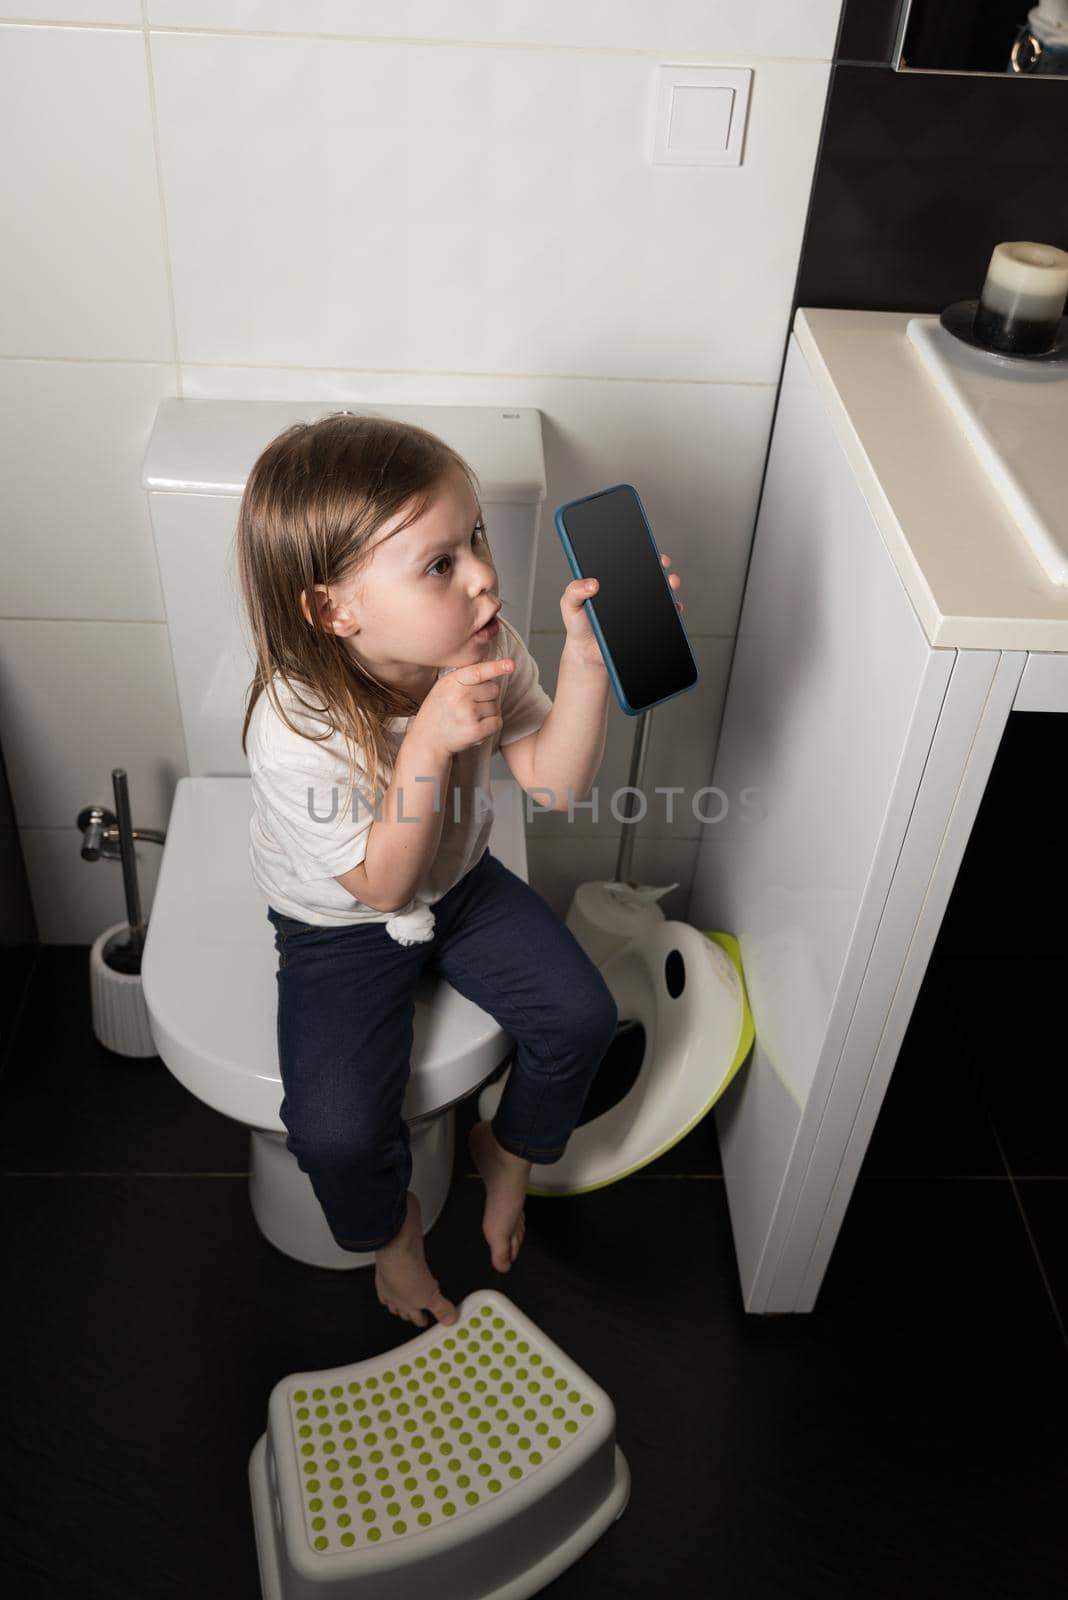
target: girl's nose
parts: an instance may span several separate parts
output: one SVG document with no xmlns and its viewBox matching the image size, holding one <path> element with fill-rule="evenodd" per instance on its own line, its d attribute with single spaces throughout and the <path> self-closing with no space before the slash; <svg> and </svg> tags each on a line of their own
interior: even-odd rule
<svg viewBox="0 0 1068 1600">
<path fill-rule="evenodd" d="M 473 565 L 472 592 L 476 595 L 486 588 L 495 589 L 497 578 L 495 567 L 490 559 L 473 557 Z"/>
</svg>

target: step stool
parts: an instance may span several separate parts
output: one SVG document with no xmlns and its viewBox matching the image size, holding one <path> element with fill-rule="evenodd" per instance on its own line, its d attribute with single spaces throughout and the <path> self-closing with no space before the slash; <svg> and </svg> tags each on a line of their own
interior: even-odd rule
<svg viewBox="0 0 1068 1600">
<path fill-rule="evenodd" d="M 432 1325 L 389 1353 L 350 1365 L 281 1378 L 270 1394 L 267 1428 L 250 1453 L 249 1476 L 263 1600 L 472 1600 L 523 1600 L 539 1592 L 583 1554 L 622 1513 L 630 1495 L 630 1472 L 615 1439 L 615 1409 L 608 1395 L 506 1297 L 493 1289 L 467 1295 L 452 1326 Z"/>
</svg>

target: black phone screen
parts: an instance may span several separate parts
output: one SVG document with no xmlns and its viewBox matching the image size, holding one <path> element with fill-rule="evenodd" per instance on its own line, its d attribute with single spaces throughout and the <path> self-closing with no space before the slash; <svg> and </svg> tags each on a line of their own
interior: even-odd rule
<svg viewBox="0 0 1068 1600">
<path fill-rule="evenodd" d="M 600 581 L 591 602 L 624 696 L 634 710 L 641 711 L 695 684 L 699 675 L 673 595 L 635 492 L 627 486 L 618 486 L 568 507 L 560 514 L 582 573 Z"/>
</svg>

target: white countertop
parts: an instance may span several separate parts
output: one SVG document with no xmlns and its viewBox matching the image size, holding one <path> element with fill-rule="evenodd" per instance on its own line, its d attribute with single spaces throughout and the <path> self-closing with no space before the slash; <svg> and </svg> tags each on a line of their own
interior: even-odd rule
<svg viewBox="0 0 1068 1600">
<path fill-rule="evenodd" d="M 929 641 L 939 647 L 1068 653 L 1068 588 L 1049 581 L 1013 517 L 999 497 L 955 417 L 932 382 L 905 331 L 914 313 L 798 308 L 792 329 L 825 401 L 833 425 Z"/>
</svg>

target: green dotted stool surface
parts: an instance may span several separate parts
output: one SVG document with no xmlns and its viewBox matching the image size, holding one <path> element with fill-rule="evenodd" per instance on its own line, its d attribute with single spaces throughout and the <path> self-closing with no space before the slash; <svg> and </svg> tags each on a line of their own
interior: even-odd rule
<svg viewBox="0 0 1068 1600">
<path fill-rule="evenodd" d="M 437 1600 L 455 1592 L 465 1600 L 531 1594 L 571 1562 L 621 1513 L 629 1491 L 629 1474 L 615 1440 L 615 1412 L 609 1397 L 505 1297 L 493 1290 L 468 1295 L 452 1327 L 433 1324 L 401 1348 L 350 1366 L 292 1375 L 276 1384 L 269 1402 L 268 1428 L 249 1461 L 264 1600 L 310 1600 L 314 1595 L 413 1597 L 431 1582 Z"/>
</svg>

